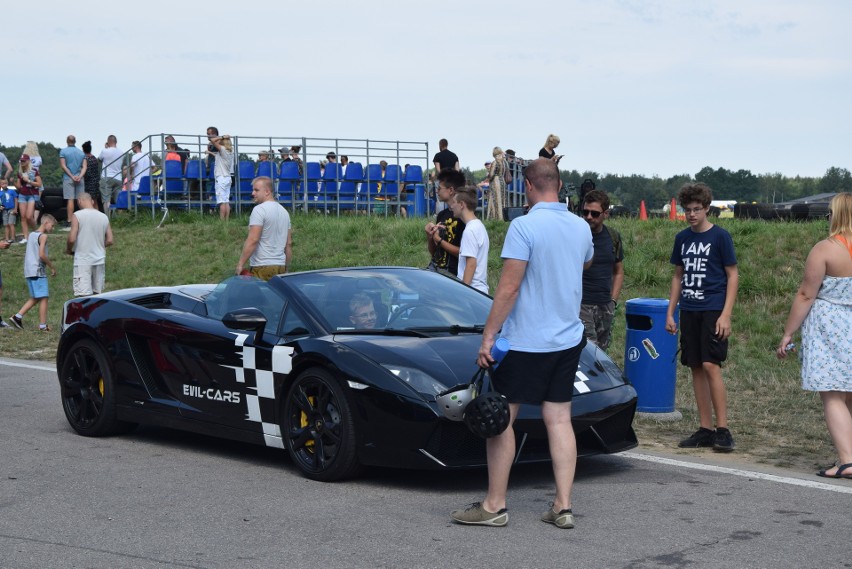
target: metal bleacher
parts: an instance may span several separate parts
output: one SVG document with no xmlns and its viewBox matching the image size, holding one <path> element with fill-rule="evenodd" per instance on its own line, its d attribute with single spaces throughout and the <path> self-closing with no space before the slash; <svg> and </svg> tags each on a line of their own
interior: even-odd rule
<svg viewBox="0 0 852 569">
<path fill-rule="evenodd" d="M 263 137 L 230 135 L 234 150 L 234 165 L 231 204 L 237 213 L 252 207 L 251 184 L 256 175 L 272 177 L 279 202 L 293 212 L 318 212 L 330 215 L 361 213 L 376 215 L 396 215 L 402 207 L 411 215 L 425 216 L 434 211 L 434 202 L 429 200 L 423 173 L 431 167 L 428 143 L 423 142 L 295 137 Z M 115 206 L 136 211 L 150 210 L 153 219 L 162 214 L 164 220 L 169 210 L 206 211 L 215 206 L 212 161 L 207 153 L 207 135 L 172 135 L 186 158 L 184 168 L 180 160 L 166 160 L 165 133 L 149 135 L 141 139 L 142 149 L 151 159 L 152 171 L 139 185 L 139 191 L 120 196 Z M 284 159 L 292 146 L 299 146 L 301 163 Z M 262 150 L 270 154 L 271 161 L 258 160 Z M 347 155 L 350 164 L 344 169 L 338 160 Z M 325 163 L 328 153 L 334 153 L 338 161 Z M 388 162 L 387 170 L 382 172 L 380 161 Z M 130 159 L 129 152 L 122 159 L 126 165 Z M 132 181 L 128 179 L 127 186 L 132 188 Z"/>
</svg>

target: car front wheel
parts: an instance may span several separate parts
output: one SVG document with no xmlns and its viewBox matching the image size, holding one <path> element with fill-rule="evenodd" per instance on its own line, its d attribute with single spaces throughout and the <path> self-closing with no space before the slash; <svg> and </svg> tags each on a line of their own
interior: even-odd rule
<svg viewBox="0 0 852 569">
<path fill-rule="evenodd" d="M 315 368 L 304 371 L 292 384 L 284 401 L 283 418 L 283 430 L 288 452 L 296 466 L 309 478 L 321 481 L 334 481 L 350 477 L 356 474 L 360 468 L 357 456 L 355 429 L 349 397 L 340 383 L 324 370 Z"/>
<path fill-rule="evenodd" d="M 102 349 L 96 342 L 86 339 L 75 343 L 64 357 L 60 372 L 60 383 L 63 408 L 67 419 L 76 432 L 85 436 L 104 436 L 126 431 L 134 425 L 118 420 L 115 405 L 114 380 L 107 358 Z"/>
</svg>

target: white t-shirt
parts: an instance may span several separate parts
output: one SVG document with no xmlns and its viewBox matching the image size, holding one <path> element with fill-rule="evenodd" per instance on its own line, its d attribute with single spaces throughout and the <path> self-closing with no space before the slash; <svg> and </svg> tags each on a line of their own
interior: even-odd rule
<svg viewBox="0 0 852 569">
<path fill-rule="evenodd" d="M 468 258 L 473 258 L 476 262 L 476 266 L 470 286 L 487 294 L 489 291 L 487 281 L 487 268 L 489 252 L 489 238 L 484 224 L 478 218 L 466 223 L 460 246 L 458 269 L 458 278 L 463 279 Z"/>
<path fill-rule="evenodd" d="M 141 180 L 142 177 L 151 175 L 151 163 L 149 157 L 145 154 L 140 152 L 134 154 L 131 160 L 133 180 L 132 191 L 138 191 Z"/>
<path fill-rule="evenodd" d="M 261 235 L 256 248 L 249 260 L 249 265 L 253 267 L 275 265 L 286 265 L 286 258 L 285 249 L 290 228 L 290 220 L 289 213 L 281 204 L 274 200 L 268 200 L 255 206 L 250 214 L 249 226 L 262 226 Z"/>
<path fill-rule="evenodd" d="M 223 147 L 221 147 L 215 157 L 214 168 L 214 173 L 215 177 L 221 177 L 230 176 L 233 170 L 233 159 L 234 155 L 232 151 L 228 151 Z"/>
<path fill-rule="evenodd" d="M 112 178 L 121 181 L 122 169 L 122 162 L 121 157 L 125 153 L 116 147 L 109 147 L 102 150 L 98 157 L 102 164 L 102 178 Z"/>
</svg>

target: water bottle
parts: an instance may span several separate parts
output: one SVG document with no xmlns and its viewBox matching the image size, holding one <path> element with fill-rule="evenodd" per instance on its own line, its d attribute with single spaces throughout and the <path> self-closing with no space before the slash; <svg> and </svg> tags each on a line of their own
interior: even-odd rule
<svg viewBox="0 0 852 569">
<path fill-rule="evenodd" d="M 508 352 L 510 349 L 510 342 L 505 338 L 501 337 L 497 338 L 491 350 L 491 356 L 494 360 L 493 368 L 496 368 Z"/>
</svg>

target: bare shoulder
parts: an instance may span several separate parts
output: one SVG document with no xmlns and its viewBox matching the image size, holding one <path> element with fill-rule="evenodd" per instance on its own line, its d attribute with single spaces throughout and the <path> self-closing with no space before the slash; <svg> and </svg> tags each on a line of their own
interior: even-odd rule
<svg viewBox="0 0 852 569">
<path fill-rule="evenodd" d="M 811 253 L 825 254 L 829 254 L 837 248 L 840 244 L 839 242 L 831 238 L 827 238 L 816 243 L 813 247 Z"/>
</svg>

